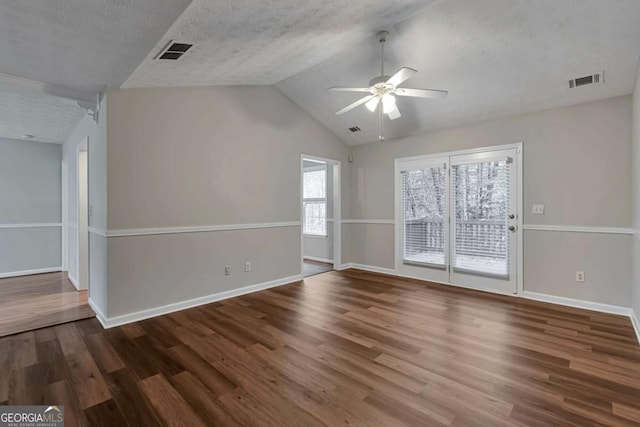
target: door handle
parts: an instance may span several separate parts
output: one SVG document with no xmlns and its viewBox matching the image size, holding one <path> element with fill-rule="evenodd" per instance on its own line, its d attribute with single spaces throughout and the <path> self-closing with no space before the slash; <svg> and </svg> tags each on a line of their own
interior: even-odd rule
<svg viewBox="0 0 640 427">
<path fill-rule="evenodd" d="M 508 227 L 509 231 L 514 232 L 516 231 L 516 227 L 514 226 L 510 226 Z"/>
<path fill-rule="evenodd" d="M 509 219 L 514 219 L 515 217 L 515 215 L 514 214 L 510 214 L 508 215 Z"/>
</svg>

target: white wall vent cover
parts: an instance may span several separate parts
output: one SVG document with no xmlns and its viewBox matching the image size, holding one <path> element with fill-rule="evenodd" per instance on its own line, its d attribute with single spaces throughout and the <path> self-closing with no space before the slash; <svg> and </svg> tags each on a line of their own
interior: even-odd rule
<svg viewBox="0 0 640 427">
<path fill-rule="evenodd" d="M 569 80 L 569 88 L 576 88 L 581 86 L 604 83 L 604 71 L 601 71 L 590 75 L 579 77 Z"/>
</svg>

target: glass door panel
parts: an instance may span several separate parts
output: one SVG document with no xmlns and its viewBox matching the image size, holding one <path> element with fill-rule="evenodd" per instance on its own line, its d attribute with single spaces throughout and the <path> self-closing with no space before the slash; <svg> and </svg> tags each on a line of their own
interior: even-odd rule
<svg viewBox="0 0 640 427">
<path fill-rule="evenodd" d="M 455 249 L 452 261 L 454 270 L 473 272 L 507 278 L 509 274 L 509 256 L 508 209 L 509 193 L 508 178 L 509 172 L 506 160 L 456 165 L 452 168 L 452 180 L 454 195 L 454 207 Z"/>
<path fill-rule="evenodd" d="M 446 255 L 445 242 L 446 238 L 445 221 L 447 217 L 447 203 L 446 172 L 444 165 L 407 170 L 402 172 L 402 190 L 404 237 L 403 256 L 403 263 L 446 268 Z"/>
<path fill-rule="evenodd" d="M 515 272 L 516 266 L 515 246 L 517 217 L 516 209 L 514 159 L 516 154 L 514 150 L 503 150 L 451 157 L 451 266 L 450 281 L 456 284 L 507 293 L 516 293 L 517 285 Z"/>
<path fill-rule="evenodd" d="M 454 154 L 413 159 L 398 160 L 396 185 L 397 233 L 396 268 L 400 274 L 421 279 L 509 294 L 517 293 L 517 249 L 518 245 L 517 178 L 517 150 L 513 148 L 466 154 Z"/>
</svg>

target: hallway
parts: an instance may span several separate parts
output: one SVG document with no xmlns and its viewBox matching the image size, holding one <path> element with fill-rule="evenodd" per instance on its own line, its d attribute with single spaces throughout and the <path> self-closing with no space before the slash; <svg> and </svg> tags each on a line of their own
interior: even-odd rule
<svg viewBox="0 0 640 427">
<path fill-rule="evenodd" d="M 42 274 L 0 279 L 0 337 L 95 316 L 87 301 L 87 290 L 77 291 L 67 278 L 66 273 L 48 273 Z"/>
</svg>

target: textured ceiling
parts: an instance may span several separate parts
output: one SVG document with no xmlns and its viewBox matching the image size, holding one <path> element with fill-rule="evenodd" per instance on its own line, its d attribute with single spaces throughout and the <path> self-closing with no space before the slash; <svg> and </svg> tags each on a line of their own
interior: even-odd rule
<svg viewBox="0 0 640 427">
<path fill-rule="evenodd" d="M 359 94 L 326 92 L 332 85 L 363 86 L 379 71 L 379 46 L 373 34 L 381 27 L 392 31 L 386 48 L 388 74 L 405 65 L 420 71 L 404 86 L 450 90 L 447 100 L 398 99 L 403 118 L 386 124 L 386 138 L 391 139 L 446 127 L 631 93 L 640 51 L 640 0 L 330 0 L 315 2 L 304 0 L 41 0 L 5 0 L 0 3 L 0 72 L 47 83 L 41 90 L 8 84 L 0 77 L 0 136 L 15 138 L 26 133 L 46 141 L 63 141 L 83 113 L 70 101 L 51 96 L 53 89 L 89 95 L 104 87 L 204 86 L 214 85 L 273 84 L 348 144 L 370 143 L 377 139 L 377 118 L 362 107 L 338 117 L 332 113 L 357 99 Z M 151 58 L 171 39 L 196 44 L 178 62 L 156 61 Z M 567 79 L 605 69 L 605 84 L 568 90 Z M 351 134 L 346 128 L 356 125 L 363 131 Z"/>
<path fill-rule="evenodd" d="M 65 87 L 84 98 L 92 96 L 106 86 L 119 87 L 139 64 L 191 1 L 184 0 L 4 0 L 0 2 L 0 73 L 47 83 L 46 88 L 51 85 Z M 34 134 L 45 140 L 64 140 L 73 128 L 69 124 L 75 116 L 77 122 L 80 112 L 74 102 L 54 98 L 47 93 L 13 87 L 9 90 L 0 77 L 0 136 L 13 137 L 22 133 Z"/>
<path fill-rule="evenodd" d="M 19 139 L 25 134 L 32 134 L 35 141 L 48 142 L 63 142 L 71 132 L 85 113 L 74 101 L 44 94 L 39 92 L 0 82 L 0 137 Z"/>
<path fill-rule="evenodd" d="M 92 91 L 98 90 L 105 86 L 118 87 L 123 83 L 187 6 L 191 0 L 101 0 L 3 0 L 0 4 L 0 72 L 39 81 Z"/>
<path fill-rule="evenodd" d="M 434 100 L 399 98 L 397 103 L 403 116 L 399 120 L 385 122 L 387 140 L 437 129 L 630 93 L 633 89 L 640 51 L 640 1 L 634 0 L 482 0 L 447 0 L 395 26 L 386 46 L 386 74 L 407 65 L 420 72 L 402 86 L 450 90 L 446 100 Z M 360 107 L 341 116 L 334 116 L 334 112 L 359 98 L 360 94 L 327 92 L 329 86 L 366 86 L 370 78 L 379 74 L 379 46 L 374 36 L 323 62 L 277 84 L 278 88 L 348 144 L 354 145 L 377 141 L 377 116 Z M 605 69 L 605 84 L 568 90 L 568 79 L 591 73 Z M 363 130 L 354 134 L 347 130 L 351 126 L 358 126 Z"/>
<path fill-rule="evenodd" d="M 378 29 L 399 22 L 439 1 L 429 0 L 332 0 L 313 1 L 305 0 L 246 0 L 236 1 L 214 0 L 194 0 L 126 82 L 123 87 L 146 87 L 273 84 L 308 68 L 367 38 Z M 179 61 L 158 60 L 153 59 L 169 40 L 195 44 Z"/>
</svg>

